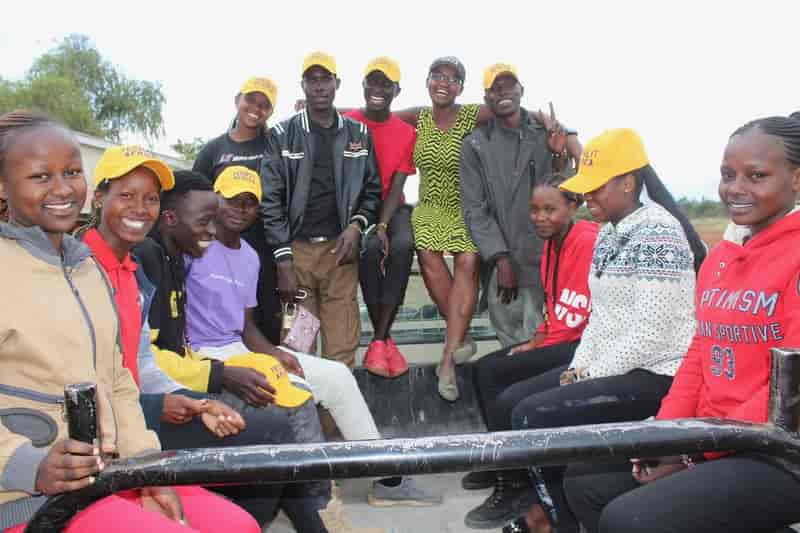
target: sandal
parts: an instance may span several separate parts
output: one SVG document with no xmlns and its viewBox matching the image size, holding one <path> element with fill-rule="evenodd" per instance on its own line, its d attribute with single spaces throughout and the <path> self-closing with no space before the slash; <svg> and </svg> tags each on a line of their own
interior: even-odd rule
<svg viewBox="0 0 800 533">
<path fill-rule="evenodd" d="M 457 384 L 457 377 L 455 373 L 455 367 L 453 367 L 453 382 L 444 381 L 443 377 L 440 372 L 441 362 L 436 367 L 436 374 L 438 378 L 438 382 L 437 387 L 439 395 L 445 400 L 449 402 L 455 402 L 459 397 L 459 392 Z"/>
</svg>

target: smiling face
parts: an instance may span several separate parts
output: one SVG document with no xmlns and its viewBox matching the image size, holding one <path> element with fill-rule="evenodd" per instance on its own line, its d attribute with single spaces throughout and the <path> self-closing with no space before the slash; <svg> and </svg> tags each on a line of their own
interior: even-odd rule
<svg viewBox="0 0 800 533">
<path fill-rule="evenodd" d="M 596 190 L 584 194 L 586 205 L 593 218 L 598 222 L 610 222 L 615 224 L 637 208 L 638 202 L 635 192 L 636 188 L 636 180 L 632 173 L 614 178 Z"/>
<path fill-rule="evenodd" d="M 336 76 L 321 66 L 316 65 L 309 68 L 303 75 L 301 86 L 305 94 L 306 102 L 310 109 L 321 113 L 329 111 L 333 106 L 335 95 L 339 85 L 339 81 Z"/>
<path fill-rule="evenodd" d="M 363 83 L 365 104 L 368 111 L 388 111 L 394 98 L 399 92 L 399 86 L 393 82 L 382 72 L 377 70 L 372 72 L 365 78 Z"/>
<path fill-rule="evenodd" d="M 718 189 L 721 200 L 727 207 L 733 222 L 740 225 L 751 226 L 754 235 L 787 214 L 794 208 L 800 185 L 800 168 L 792 166 L 786 157 L 785 148 L 782 141 L 779 137 L 764 133 L 756 127 L 731 137 L 725 150 L 721 167 L 721 177 Z"/>
<path fill-rule="evenodd" d="M 427 88 L 432 101 L 435 105 L 443 107 L 452 105 L 463 90 L 463 83 L 458 77 L 457 71 L 454 67 L 447 65 L 441 65 L 430 71 L 427 81 Z"/>
<path fill-rule="evenodd" d="M 162 219 L 173 241 L 181 253 L 185 253 L 196 258 L 202 256 L 215 237 L 216 231 L 215 223 L 219 204 L 217 194 L 212 191 L 196 190 L 191 190 L 181 199 L 173 210 L 165 210 L 162 214 Z"/>
<path fill-rule="evenodd" d="M 220 203 L 217 218 L 217 223 L 220 228 L 231 233 L 239 234 L 253 224 L 257 220 L 259 202 L 254 194 L 247 192 L 243 192 L 231 198 L 225 198 L 220 195 Z"/>
<path fill-rule="evenodd" d="M 486 90 L 484 100 L 496 117 L 509 117 L 519 112 L 520 108 L 520 101 L 523 94 L 523 89 L 516 78 L 510 74 L 500 74 L 493 82 L 490 88 Z"/>
<path fill-rule="evenodd" d="M 256 129 L 264 127 L 267 121 L 272 114 L 273 109 L 271 104 L 265 95 L 259 92 L 249 92 L 251 93 L 237 95 L 235 101 L 237 112 L 237 120 L 239 124 L 249 129 Z"/>
<path fill-rule="evenodd" d="M 66 129 L 53 125 L 44 125 L 27 129 L 12 135 L 6 151 L 4 164 L 0 170 L 0 198 L 7 200 L 9 222 L 25 227 L 38 226 L 46 233 L 56 248 L 60 250 L 63 234 L 72 230 L 77 222 L 78 216 L 86 198 L 87 190 L 79 147 L 72 135 Z"/>
<path fill-rule="evenodd" d="M 126 252 L 135 245 L 143 241 L 159 217 L 161 185 L 155 174 L 145 167 L 137 167 L 126 175 L 109 181 L 103 188 L 95 191 L 95 203 L 101 207 L 100 223 L 98 229 L 106 242 L 116 251 Z"/>
<path fill-rule="evenodd" d="M 530 218 L 537 234 L 541 239 L 546 240 L 553 238 L 560 240 L 569 227 L 577 208 L 577 204 L 568 200 L 558 188 L 548 185 L 536 186 L 532 193 L 530 203 Z"/>
</svg>

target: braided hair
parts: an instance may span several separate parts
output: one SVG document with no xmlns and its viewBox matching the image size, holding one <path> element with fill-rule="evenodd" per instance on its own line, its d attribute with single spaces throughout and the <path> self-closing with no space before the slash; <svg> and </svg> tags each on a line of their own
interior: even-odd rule
<svg viewBox="0 0 800 533">
<path fill-rule="evenodd" d="M 739 135 L 753 129 L 757 129 L 766 134 L 779 137 L 783 143 L 786 157 L 789 163 L 794 167 L 800 167 L 800 112 L 796 112 L 789 117 L 775 116 L 758 119 L 749 122 L 737 129 L 731 136 Z"/>
<path fill-rule="evenodd" d="M 707 254 L 707 248 L 695 229 L 672 195 L 661 180 L 650 164 L 632 172 L 636 180 L 637 186 L 636 197 L 640 195 L 643 187 L 646 188 L 648 197 L 654 202 L 658 204 L 671 214 L 681 225 L 694 256 L 694 263 L 695 273 L 699 272 L 700 267 Z"/>
<path fill-rule="evenodd" d="M 4 174 L 4 170 L 6 155 L 15 137 L 20 133 L 28 129 L 46 126 L 64 127 L 44 113 L 23 109 L 19 109 L 0 116 L 0 176 Z M 7 222 L 8 218 L 8 208 L 7 203 L 4 199 L 0 199 L 0 221 Z"/>
<path fill-rule="evenodd" d="M 561 173 L 553 173 L 545 176 L 544 179 L 533 187 L 532 192 L 538 187 L 552 187 L 558 189 L 567 201 L 574 204 L 577 208 L 583 205 L 584 199 L 582 195 L 569 191 L 560 188 L 560 185 L 572 176 L 567 176 Z"/>
</svg>

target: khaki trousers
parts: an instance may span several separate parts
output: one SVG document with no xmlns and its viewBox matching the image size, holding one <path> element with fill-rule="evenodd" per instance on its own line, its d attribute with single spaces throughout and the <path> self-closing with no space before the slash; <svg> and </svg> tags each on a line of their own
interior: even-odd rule
<svg viewBox="0 0 800 533">
<path fill-rule="evenodd" d="M 309 296 L 302 304 L 320 320 L 320 331 L 322 343 L 321 352 L 324 357 L 341 362 L 351 368 L 355 365 L 355 355 L 360 337 L 360 318 L 357 300 L 358 274 L 357 263 L 336 266 L 336 255 L 331 253 L 337 244 L 335 240 L 319 243 L 298 240 L 292 244 L 293 260 L 298 287 L 309 289 Z"/>
</svg>

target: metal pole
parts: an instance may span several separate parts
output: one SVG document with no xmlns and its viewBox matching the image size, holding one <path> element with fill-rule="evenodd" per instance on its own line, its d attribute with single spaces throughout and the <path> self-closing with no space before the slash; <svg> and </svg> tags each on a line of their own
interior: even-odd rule
<svg viewBox="0 0 800 533">
<path fill-rule="evenodd" d="M 772 359 L 770 383 L 769 421 L 776 426 L 791 432 L 797 432 L 800 428 L 800 368 L 800 349 L 786 348 L 773 348 L 771 352 Z"/>
<path fill-rule="evenodd" d="M 795 412 L 796 403 L 791 394 L 783 395 L 787 386 L 793 387 L 796 382 L 787 378 L 786 373 L 795 374 L 793 361 L 800 355 L 797 350 L 787 350 L 773 358 L 774 374 L 770 415 L 773 424 L 754 424 L 714 419 L 693 419 L 605 424 L 496 433 L 385 440 L 181 450 L 113 461 L 97 478 L 92 487 L 51 498 L 29 523 L 26 532 L 60 531 L 76 511 L 114 492 L 147 486 L 210 484 L 257 484 L 484 470 L 525 468 L 531 465 L 561 465 L 579 461 L 600 461 L 622 457 L 648 457 L 714 451 L 741 451 L 754 450 L 778 460 L 795 475 L 800 475 L 800 439 L 786 427 L 795 427 L 796 419 L 787 413 Z"/>
</svg>

